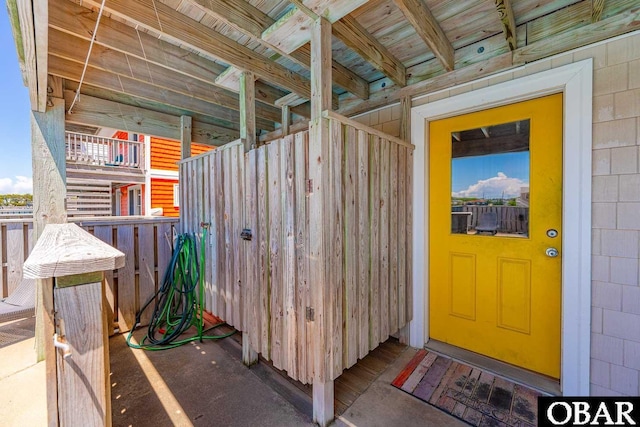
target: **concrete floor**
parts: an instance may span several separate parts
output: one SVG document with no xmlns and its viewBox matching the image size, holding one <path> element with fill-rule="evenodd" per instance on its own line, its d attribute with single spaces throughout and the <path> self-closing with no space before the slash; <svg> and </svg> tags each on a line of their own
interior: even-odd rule
<svg viewBox="0 0 640 427">
<path fill-rule="evenodd" d="M 189 344 L 174 350 L 151 352 L 130 349 L 126 344 L 124 335 L 110 339 L 113 426 L 248 426 L 311 426 L 311 402 L 300 390 L 275 376 L 275 380 L 266 380 L 265 367 L 247 369 L 241 364 L 237 343 L 207 341 L 203 343 Z M 334 426 L 462 426 L 466 424 L 419 400 L 391 386 L 390 382 L 413 356 L 417 350 L 409 348 L 335 421 Z M 0 349 L 0 425 L 5 426 L 46 426 L 45 363 L 36 364 L 32 337 Z"/>
</svg>

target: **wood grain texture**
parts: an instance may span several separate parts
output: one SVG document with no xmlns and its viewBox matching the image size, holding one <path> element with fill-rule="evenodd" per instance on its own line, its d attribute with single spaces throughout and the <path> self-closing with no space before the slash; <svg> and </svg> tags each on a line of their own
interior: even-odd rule
<svg viewBox="0 0 640 427">
<path fill-rule="evenodd" d="M 331 109 L 331 37 L 331 24 L 325 19 L 318 19 L 311 25 L 311 87 L 311 120 L 317 119 L 322 116 L 323 111 Z"/>
<path fill-rule="evenodd" d="M 503 27 L 503 31 L 505 39 L 511 51 L 515 50 L 517 48 L 516 27 L 512 6 L 510 0 L 494 0 L 498 15 Z"/>
<path fill-rule="evenodd" d="M 108 327 L 108 334 L 111 336 L 115 334 L 115 325 L 116 301 L 115 299 L 116 293 L 113 270 L 106 270 L 104 273 L 104 279 L 103 279 L 107 304 L 104 309 L 107 311 Z M 113 241 L 113 227 L 110 225 L 99 225 L 94 227 L 93 235 L 108 245 L 112 245 Z"/>
<path fill-rule="evenodd" d="M 102 284 L 97 283 L 54 289 L 55 306 L 58 318 L 63 320 L 64 337 L 71 348 L 71 357 L 64 359 L 61 354 L 57 355 L 58 412 L 60 425 L 111 425 L 111 388 L 108 380 L 109 366 L 109 354 L 106 325 L 106 313 L 103 309 L 104 298 Z"/>
<path fill-rule="evenodd" d="M 381 279 L 380 275 L 381 257 L 380 243 L 381 223 L 380 214 L 381 210 L 380 201 L 380 180 L 381 144 L 378 136 L 374 135 L 371 140 L 370 147 L 369 169 L 370 207 L 370 241 L 369 245 L 370 249 L 370 290 L 369 299 L 371 308 L 369 313 L 370 325 L 369 350 L 372 350 L 378 346 L 381 327 L 380 322 L 380 285 Z"/>
<path fill-rule="evenodd" d="M 267 157 L 269 146 L 263 146 L 258 149 L 257 158 L 257 177 L 258 181 L 257 198 L 257 208 L 259 213 L 258 220 L 258 237 L 259 246 L 258 275 L 259 301 L 260 317 L 262 321 L 260 327 L 260 341 L 261 347 L 260 351 L 267 360 L 271 360 L 271 305 L 269 287 L 269 250 L 270 246 L 269 235 L 269 222 L 266 213 L 268 212 L 269 188 L 269 183 Z"/>
<path fill-rule="evenodd" d="M 395 5 L 402 11 L 406 18 L 433 53 L 440 61 L 446 70 L 451 72 L 454 68 L 454 49 L 438 22 L 433 16 L 422 0 L 394 0 Z"/>
<path fill-rule="evenodd" d="M 138 226 L 138 287 L 138 294 L 137 299 L 136 312 L 140 311 L 145 303 L 154 295 L 156 290 L 155 265 L 155 247 L 154 224 L 143 224 Z M 141 313 L 140 322 L 140 326 L 148 325 L 151 318 L 152 306 Z"/>
<path fill-rule="evenodd" d="M 268 217 L 269 249 L 271 320 L 271 353 L 274 366 L 280 369 L 285 369 L 284 344 L 284 325 L 285 321 L 284 302 L 284 286 L 283 273 L 284 263 L 282 249 L 282 243 L 283 193 L 280 161 L 281 151 L 281 143 L 273 143 L 268 146 L 268 178 L 269 182 L 268 193 L 269 212 Z"/>
<path fill-rule="evenodd" d="M 327 207 L 329 215 L 328 229 L 330 229 L 330 245 L 328 249 L 328 269 L 330 276 L 328 285 L 330 310 L 332 315 L 329 332 L 331 337 L 331 353 L 332 365 L 330 378 L 335 379 L 342 373 L 344 365 L 343 353 L 344 299 L 344 274 L 343 267 L 344 245 L 344 209 L 342 176 L 343 168 L 344 135 L 342 125 L 339 121 L 330 120 L 330 129 L 330 200 Z"/>
<path fill-rule="evenodd" d="M 244 142 L 244 151 L 247 152 L 256 146 L 256 115 L 255 92 L 255 77 L 253 73 L 249 72 L 243 72 L 240 77 L 240 92 L 239 96 L 240 102 L 240 137 Z"/>
<path fill-rule="evenodd" d="M 383 45 L 366 30 L 356 19 L 349 15 L 335 22 L 332 27 L 333 34 L 354 50 L 361 56 L 401 87 L 406 85 L 406 69 L 402 62 L 397 58 Z"/>
<path fill-rule="evenodd" d="M 185 159 L 191 156 L 192 130 L 192 117 L 184 115 L 180 117 L 180 131 L 181 153 L 181 159 Z"/>
<path fill-rule="evenodd" d="M 23 265 L 25 258 L 25 246 L 24 231 L 22 223 L 8 223 L 6 226 L 6 243 L 7 265 L 6 269 L 7 275 L 7 287 L 8 295 L 11 295 L 19 284 L 21 283 L 23 274 Z"/>
<path fill-rule="evenodd" d="M 25 278 L 44 278 L 65 276 L 89 272 L 111 270 L 122 267 L 124 263 L 124 254 L 91 235 L 74 224 L 48 224 L 23 266 Z"/>
<path fill-rule="evenodd" d="M 206 56 L 214 57 L 228 64 L 232 64 L 244 70 L 250 70 L 262 79 L 305 96 L 309 96 L 310 90 L 310 82 L 303 77 L 276 63 L 270 61 L 246 47 L 195 21 L 161 3 L 144 0 L 115 0 L 108 3 L 105 7 L 105 11 L 135 23 L 141 27 L 162 35 L 168 39 L 179 45 L 185 45 Z M 91 0 L 91 4 L 99 6 L 98 2 Z"/>
<path fill-rule="evenodd" d="M 344 270 L 345 288 L 344 297 L 345 329 L 343 333 L 343 350 L 345 358 L 345 366 L 352 366 L 357 362 L 359 345 L 359 289 L 358 285 L 359 265 L 359 228 L 357 196 L 360 190 L 359 183 L 359 173 L 357 152 L 358 148 L 357 132 L 355 128 L 347 126 L 345 134 L 344 168 L 343 181 L 345 238 L 344 247 Z"/>
<path fill-rule="evenodd" d="M 379 245 L 380 255 L 379 287 L 380 297 L 380 330 L 377 344 L 386 340 L 391 332 L 389 329 L 389 303 L 390 281 L 389 245 L 390 237 L 389 233 L 390 215 L 390 146 L 386 140 L 380 140 L 380 167 L 379 171 L 380 185 L 380 221 L 379 225 L 380 229 L 380 241 Z"/>
<path fill-rule="evenodd" d="M 389 149 L 389 201 L 388 205 L 389 209 L 388 213 L 389 225 L 388 253 L 389 261 L 389 306 L 388 310 L 389 316 L 389 334 L 394 334 L 398 329 L 398 304 L 399 300 L 398 287 L 399 264 L 398 259 L 398 243 L 397 239 L 398 231 L 398 210 L 399 206 L 398 199 L 398 175 L 400 171 L 398 161 L 398 146 L 394 144 L 388 143 Z M 382 342 L 386 341 L 385 338 Z"/>
<path fill-rule="evenodd" d="M 370 194 L 369 143 L 371 136 L 362 130 L 357 130 L 357 148 L 358 188 L 357 196 L 358 228 L 358 274 L 357 278 L 358 290 L 357 296 L 358 300 L 358 331 L 359 337 L 358 358 L 363 358 L 370 350 L 369 340 L 370 314 L 369 308 L 370 294 L 370 270 L 372 261 L 370 255 L 370 219 L 371 215 L 370 202 Z"/>
<path fill-rule="evenodd" d="M 117 275 L 118 279 L 117 286 L 118 316 L 118 326 L 121 333 L 129 331 L 134 327 L 136 304 L 135 267 L 134 261 L 135 257 L 134 240 L 134 225 L 124 225 L 117 228 L 116 241 L 117 248 L 121 248 L 127 261 L 122 267 L 117 269 Z"/>
</svg>

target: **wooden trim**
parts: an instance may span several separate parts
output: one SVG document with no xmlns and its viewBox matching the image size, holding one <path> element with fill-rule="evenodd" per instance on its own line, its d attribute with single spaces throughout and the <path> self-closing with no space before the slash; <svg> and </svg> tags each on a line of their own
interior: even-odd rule
<svg viewBox="0 0 640 427">
<path fill-rule="evenodd" d="M 440 61 L 447 71 L 452 71 L 454 68 L 454 50 L 452 45 L 441 28 L 438 22 L 433 16 L 422 0 L 394 0 L 395 5 L 400 9 L 419 35 Z"/>
<path fill-rule="evenodd" d="M 44 111 L 38 108 L 38 85 L 37 62 L 37 54 L 35 37 L 33 4 L 31 0 L 16 0 L 19 19 L 23 53 L 24 53 L 24 75 L 26 79 L 32 110 L 44 113 Z"/>
<path fill-rule="evenodd" d="M 235 147 L 235 146 L 244 144 L 240 138 L 236 140 L 231 142 L 224 145 L 218 147 L 214 150 L 208 151 L 195 156 L 189 157 L 188 159 L 184 159 L 177 162 L 179 165 L 187 162 L 205 157 L 211 155 L 214 151 L 217 152 Z"/>
<path fill-rule="evenodd" d="M 359 130 L 362 130 L 370 134 L 372 134 L 401 146 L 407 147 L 412 149 L 415 148 L 413 144 L 406 142 L 399 138 L 392 136 L 356 121 L 329 110 L 324 110 L 321 116 L 328 119 L 333 119 L 353 127 Z"/>
<path fill-rule="evenodd" d="M 49 43 L 48 38 L 48 0 L 33 0 L 34 35 L 34 40 L 36 51 L 37 81 L 38 94 L 37 95 L 37 110 L 41 112 L 45 111 L 47 102 L 48 58 Z"/>
</svg>

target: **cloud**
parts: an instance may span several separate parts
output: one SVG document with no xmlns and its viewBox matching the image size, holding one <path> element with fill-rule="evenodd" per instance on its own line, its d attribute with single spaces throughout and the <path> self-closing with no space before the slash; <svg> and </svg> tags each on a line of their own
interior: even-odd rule
<svg viewBox="0 0 640 427">
<path fill-rule="evenodd" d="M 11 178 L 0 178 L 0 194 L 31 194 L 33 189 L 33 182 L 32 178 L 23 176 L 15 176 L 15 180 Z"/>
<path fill-rule="evenodd" d="M 508 177 L 502 172 L 498 172 L 497 176 L 489 178 L 485 180 L 480 180 L 476 183 L 471 185 L 466 189 L 458 192 L 452 192 L 452 197 L 465 198 L 473 197 L 478 198 L 484 197 L 487 198 L 498 198 L 504 196 L 504 198 L 509 198 L 518 197 L 521 192 L 521 187 L 527 187 L 530 185 L 518 178 L 512 178 Z"/>
</svg>

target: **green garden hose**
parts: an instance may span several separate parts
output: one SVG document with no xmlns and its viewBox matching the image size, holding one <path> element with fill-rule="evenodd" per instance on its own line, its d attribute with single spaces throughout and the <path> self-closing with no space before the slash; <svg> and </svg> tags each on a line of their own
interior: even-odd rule
<svg viewBox="0 0 640 427">
<path fill-rule="evenodd" d="M 198 255 L 196 237 L 192 234 L 181 234 L 177 238 L 173 254 L 164 276 L 162 284 L 157 291 L 142 307 L 136 316 L 135 325 L 139 324 L 142 313 L 155 301 L 152 317 L 148 326 L 148 331 L 139 344 L 131 343 L 134 326 L 127 336 L 127 344 L 133 348 L 149 350 L 163 350 L 177 347 L 193 341 L 202 341 L 206 339 L 221 339 L 232 335 L 236 332 L 220 335 L 205 335 L 205 333 L 221 324 L 215 325 L 205 330 L 203 317 L 204 285 L 205 245 L 208 227 L 204 226 L 202 234 L 199 260 Z M 195 326 L 197 331 L 196 335 L 186 338 L 179 339 L 191 326 Z"/>
</svg>

